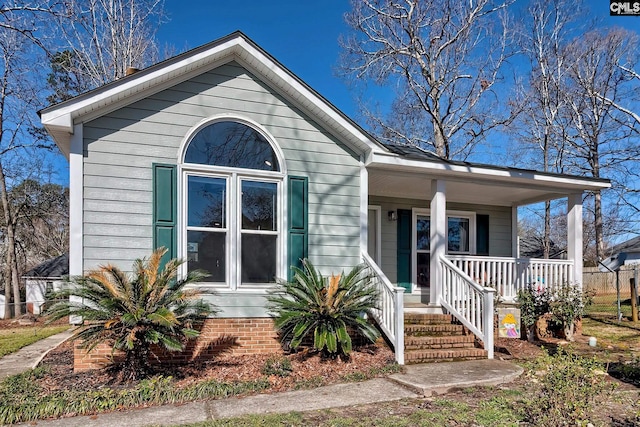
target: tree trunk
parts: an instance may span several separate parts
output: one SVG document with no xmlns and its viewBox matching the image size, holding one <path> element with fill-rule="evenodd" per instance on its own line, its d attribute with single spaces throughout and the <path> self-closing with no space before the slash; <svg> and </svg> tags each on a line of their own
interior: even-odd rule
<svg viewBox="0 0 640 427">
<path fill-rule="evenodd" d="M 7 273 L 5 288 L 5 292 L 8 288 L 13 290 L 14 313 L 16 317 L 22 315 L 19 284 L 18 269 L 15 236 L 15 222 L 12 214 L 7 192 L 6 181 L 2 165 L 0 162 L 0 195 L 4 216 L 6 239 L 6 257 Z M 7 308 L 6 300 L 9 300 L 10 295 L 5 294 L 5 308 Z M 7 315 L 7 311 L 5 311 L 5 318 Z"/>
<path fill-rule="evenodd" d="M 596 191 L 594 195 L 594 213 L 595 229 L 596 251 L 596 256 L 597 260 L 602 260 L 604 256 L 604 243 L 603 230 L 602 207 L 602 199 L 600 191 Z"/>
</svg>

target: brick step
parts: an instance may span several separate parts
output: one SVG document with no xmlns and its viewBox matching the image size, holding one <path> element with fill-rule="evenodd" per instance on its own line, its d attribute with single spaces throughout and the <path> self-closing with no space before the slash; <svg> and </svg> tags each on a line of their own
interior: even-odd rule
<svg viewBox="0 0 640 427">
<path fill-rule="evenodd" d="M 465 334 L 465 329 L 462 325 L 456 324 L 437 324 L 433 325 L 413 324 L 405 324 L 404 328 L 405 330 L 405 337 L 410 336 L 459 336 Z"/>
<path fill-rule="evenodd" d="M 448 314 L 417 313 L 404 313 L 404 324 L 449 324 L 453 322 L 453 317 Z"/>
<path fill-rule="evenodd" d="M 456 336 L 425 336 L 417 337 L 413 336 L 405 337 L 405 350 L 438 349 L 475 348 L 475 337 L 472 335 L 460 335 Z"/>
<path fill-rule="evenodd" d="M 429 363 L 448 361 L 459 361 L 464 360 L 487 359 L 487 353 L 484 349 L 470 348 L 466 348 L 462 349 L 449 349 L 427 350 L 410 350 L 405 352 L 405 364 Z"/>
</svg>

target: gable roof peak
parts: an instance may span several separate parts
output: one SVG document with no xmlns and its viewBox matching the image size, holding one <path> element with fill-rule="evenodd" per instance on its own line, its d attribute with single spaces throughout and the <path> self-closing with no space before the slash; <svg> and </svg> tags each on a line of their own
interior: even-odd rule
<svg viewBox="0 0 640 427">
<path fill-rule="evenodd" d="M 384 150 L 376 140 L 326 99 L 259 46 L 243 32 L 237 30 L 228 35 L 173 57 L 63 102 L 46 108 L 39 112 L 42 124 L 53 137 L 63 153 L 68 157 L 70 152 L 70 143 L 75 125 L 95 119 L 118 109 L 232 61 L 235 61 L 259 78 L 273 90 L 283 96 L 318 122 L 324 124 L 327 130 L 352 147 L 356 152 L 367 153 L 373 150 Z"/>
</svg>

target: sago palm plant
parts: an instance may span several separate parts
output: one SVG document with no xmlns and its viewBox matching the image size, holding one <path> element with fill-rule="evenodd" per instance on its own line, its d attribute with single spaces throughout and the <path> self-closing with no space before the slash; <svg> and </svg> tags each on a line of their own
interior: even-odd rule
<svg viewBox="0 0 640 427">
<path fill-rule="evenodd" d="M 288 344 L 292 349 L 297 349 L 307 337 L 313 337 L 313 347 L 325 355 L 349 354 L 352 349 L 352 341 L 349 331 L 356 331 L 374 343 L 380 332 L 363 317 L 367 311 L 376 306 L 378 295 L 368 276 L 363 265 L 356 266 L 348 274 L 324 278 L 306 258 L 303 262 L 303 269 L 294 268 L 295 275 L 291 282 L 280 282 L 280 288 L 269 296 L 270 309 L 275 319 L 275 326 L 281 335 L 283 342 Z"/>
<path fill-rule="evenodd" d="M 198 337 L 200 332 L 194 329 L 194 323 L 215 312 L 214 308 L 201 299 L 202 293 L 198 290 L 184 288 L 190 283 L 199 281 L 207 275 L 201 271 L 191 271 L 183 280 L 176 280 L 177 271 L 182 261 L 175 259 L 169 260 L 161 270 L 161 257 L 168 251 L 164 248 L 159 248 L 147 259 L 138 259 L 134 262 L 132 275 L 127 274 L 113 265 L 101 266 L 84 276 L 72 278 L 65 289 L 55 294 L 54 299 L 62 300 L 51 306 L 47 313 L 49 320 L 53 321 L 68 316 L 80 316 L 85 324 L 78 327 L 72 339 L 82 341 L 81 346 L 90 351 L 98 344 L 107 343 L 115 350 L 124 352 L 121 376 L 125 380 L 138 379 L 148 375 L 152 372 L 150 363 L 152 344 L 171 352 L 184 350 L 186 340 Z"/>
</svg>

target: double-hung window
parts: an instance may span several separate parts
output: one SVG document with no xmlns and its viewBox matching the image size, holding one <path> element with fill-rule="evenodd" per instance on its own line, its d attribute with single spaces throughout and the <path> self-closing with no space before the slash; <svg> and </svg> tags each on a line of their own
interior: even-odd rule
<svg viewBox="0 0 640 427">
<path fill-rule="evenodd" d="M 274 283 L 277 277 L 282 277 L 282 189 L 283 175 L 280 165 L 281 161 L 276 151 L 265 135 L 247 123 L 227 120 L 210 123 L 198 131 L 188 143 L 182 165 L 183 187 L 183 214 L 185 226 L 182 245 L 187 261 L 187 270 L 203 269 L 210 275 L 204 281 L 215 286 L 236 289 Z"/>
</svg>

